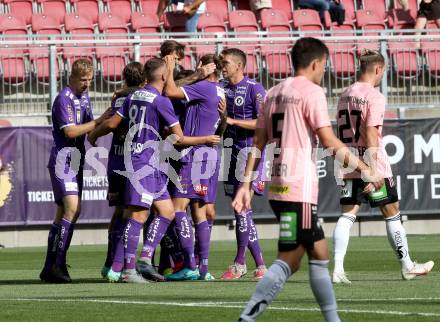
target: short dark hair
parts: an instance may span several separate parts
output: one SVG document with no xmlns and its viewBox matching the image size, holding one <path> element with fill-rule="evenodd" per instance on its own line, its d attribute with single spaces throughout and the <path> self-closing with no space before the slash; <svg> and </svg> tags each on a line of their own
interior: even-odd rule
<svg viewBox="0 0 440 322">
<path fill-rule="evenodd" d="M 385 64 L 385 59 L 383 55 L 379 52 L 375 50 L 364 49 L 362 52 L 359 59 L 360 63 L 360 67 L 361 73 L 371 72 L 376 65 L 379 65 L 384 66 Z"/>
<path fill-rule="evenodd" d="M 317 59 L 321 59 L 329 55 L 329 51 L 326 45 L 320 40 L 315 38 L 309 37 L 304 37 L 297 41 L 292 49 L 291 54 L 292 64 L 295 69 L 302 69 L 306 68 L 310 65 L 313 60 Z"/>
<path fill-rule="evenodd" d="M 130 87 L 138 86 L 142 84 L 145 80 L 145 76 L 143 71 L 143 67 L 141 63 L 137 62 L 131 62 L 124 67 L 123 72 L 123 77 L 127 86 Z"/>
<path fill-rule="evenodd" d="M 161 58 L 163 58 L 168 55 L 175 51 L 177 55 L 181 58 L 182 58 L 184 57 L 184 53 L 185 45 L 181 44 L 174 40 L 167 40 L 162 43 L 162 44 L 160 48 L 160 54 Z"/>
<path fill-rule="evenodd" d="M 243 67 L 245 67 L 247 62 L 246 60 L 247 60 L 246 54 L 241 50 L 237 48 L 227 48 L 229 49 L 224 49 L 221 54 L 221 56 L 223 56 L 230 55 L 235 57 L 238 58 L 243 65 Z"/>
<path fill-rule="evenodd" d="M 220 57 L 214 54 L 205 54 L 207 55 L 203 55 L 200 59 L 201 64 L 202 62 L 202 66 L 205 65 L 212 63 L 214 63 L 216 67 L 216 68 L 215 72 L 217 76 L 219 76 L 222 69 L 221 61 Z"/>
<path fill-rule="evenodd" d="M 150 82 L 155 81 L 157 76 L 156 73 L 157 70 L 165 65 L 165 63 L 162 59 L 158 58 L 151 58 L 145 63 L 144 70 L 144 75 L 147 81 Z"/>
<path fill-rule="evenodd" d="M 193 74 L 194 72 L 193 70 L 189 70 L 183 69 L 177 73 L 174 78 L 176 81 L 187 77 Z"/>
</svg>

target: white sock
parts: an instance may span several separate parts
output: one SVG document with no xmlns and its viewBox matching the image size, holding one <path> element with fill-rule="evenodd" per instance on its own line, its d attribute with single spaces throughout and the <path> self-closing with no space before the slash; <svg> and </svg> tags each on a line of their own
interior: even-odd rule
<svg viewBox="0 0 440 322">
<path fill-rule="evenodd" d="M 290 276 L 291 272 L 289 265 L 285 262 L 277 258 L 270 267 L 262 279 L 256 284 L 256 290 L 241 315 L 239 321 L 253 322 L 259 316 L 263 313 L 282 289 L 284 285 Z"/>
<path fill-rule="evenodd" d="M 312 289 L 314 296 L 320 307 L 326 322 L 341 322 L 337 312 L 337 307 L 336 300 L 333 288 L 328 270 L 328 260 L 309 260 L 309 273 L 310 285 Z"/>
<path fill-rule="evenodd" d="M 349 213 L 343 213 L 339 218 L 333 233 L 334 262 L 334 272 L 344 272 L 344 267 L 343 265 L 348 246 L 350 234 L 350 230 L 357 217 Z"/>
<path fill-rule="evenodd" d="M 398 259 L 400 260 L 401 268 L 407 270 L 411 270 L 413 263 L 410 257 L 405 229 L 402 225 L 400 218 L 400 212 L 394 216 L 386 219 L 386 226 L 388 238 L 390 244 L 396 254 Z"/>
</svg>

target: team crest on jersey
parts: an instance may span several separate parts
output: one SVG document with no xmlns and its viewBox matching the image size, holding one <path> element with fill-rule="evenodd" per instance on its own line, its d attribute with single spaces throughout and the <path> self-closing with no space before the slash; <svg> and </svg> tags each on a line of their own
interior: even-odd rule
<svg viewBox="0 0 440 322">
<path fill-rule="evenodd" d="M 257 189 L 261 192 L 263 192 L 265 188 L 265 182 L 263 181 L 258 181 L 256 185 Z"/>
<path fill-rule="evenodd" d="M 208 186 L 206 185 L 198 184 L 194 186 L 194 190 L 196 194 L 202 196 L 206 196 L 208 192 Z"/>
<path fill-rule="evenodd" d="M 234 100 L 234 104 L 237 106 L 242 106 L 244 103 L 244 98 L 241 96 L 237 96 Z"/>
</svg>

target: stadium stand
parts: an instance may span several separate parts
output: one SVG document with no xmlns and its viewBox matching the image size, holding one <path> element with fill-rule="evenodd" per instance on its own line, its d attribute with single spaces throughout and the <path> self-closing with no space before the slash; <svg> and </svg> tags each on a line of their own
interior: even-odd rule
<svg viewBox="0 0 440 322">
<path fill-rule="evenodd" d="M 301 9 L 293 11 L 293 26 L 295 30 L 302 31 L 309 31 L 308 35 L 311 36 L 322 37 L 323 35 L 322 31 L 325 29 L 321 22 L 318 12 L 314 10 L 308 9 Z M 317 31 L 316 32 L 311 31 Z"/>
<path fill-rule="evenodd" d="M 102 1 L 106 4 L 107 10 L 107 11 L 113 14 L 113 15 L 117 15 L 124 20 L 126 24 L 128 24 L 130 20 L 132 12 L 132 2 L 129 0 L 104 0 Z"/>
<path fill-rule="evenodd" d="M 212 13 L 216 15 L 222 20 L 225 22 L 229 21 L 228 20 L 228 16 L 229 10 L 228 5 L 228 1 L 224 0 L 210 0 L 208 1 L 207 2 L 207 12 Z"/>
<path fill-rule="evenodd" d="M 34 4 L 32 0 L 3 0 L 6 5 L 7 12 L 22 20 L 25 24 L 29 25 L 31 22 L 32 15 L 34 11 Z"/>
<path fill-rule="evenodd" d="M 366 10 L 372 12 L 374 12 L 374 15 L 380 17 L 383 21 L 383 22 L 387 21 L 388 17 L 388 13 L 386 0 L 363 0 L 362 3 L 362 10 Z M 358 18 L 356 15 L 356 20 L 358 24 Z"/>
</svg>

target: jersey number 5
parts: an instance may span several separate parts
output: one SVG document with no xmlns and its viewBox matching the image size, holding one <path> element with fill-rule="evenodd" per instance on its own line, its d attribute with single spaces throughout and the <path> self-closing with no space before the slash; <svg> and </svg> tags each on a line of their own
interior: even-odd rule
<svg viewBox="0 0 440 322">
<path fill-rule="evenodd" d="M 344 137 L 344 130 L 351 130 L 353 127 L 351 123 L 351 119 L 350 116 L 354 116 L 356 117 L 355 124 L 355 132 L 354 136 L 355 142 L 359 142 L 358 141 L 360 137 L 360 131 L 359 131 L 361 120 L 361 111 L 359 110 L 353 110 L 349 112 L 348 110 L 340 110 L 338 113 L 338 118 L 340 118 L 344 117 L 345 119 L 345 124 L 343 125 L 338 126 L 338 132 L 340 140 L 344 143 L 352 143 L 353 141 L 352 135 L 351 137 Z"/>
<path fill-rule="evenodd" d="M 284 117 L 284 113 L 273 113 L 272 116 L 272 137 L 277 140 L 276 145 L 277 148 L 281 147 L 280 146 L 282 136 L 282 132 Z"/>
</svg>

